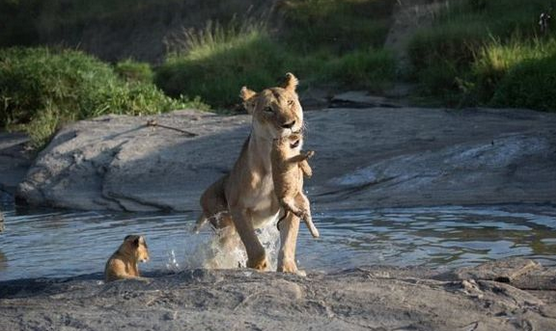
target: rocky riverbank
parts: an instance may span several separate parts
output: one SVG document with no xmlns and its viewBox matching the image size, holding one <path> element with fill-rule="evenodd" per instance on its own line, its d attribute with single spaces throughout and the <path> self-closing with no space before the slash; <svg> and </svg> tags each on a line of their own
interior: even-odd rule
<svg viewBox="0 0 556 331">
<path fill-rule="evenodd" d="M 556 270 L 543 268 L 535 262 L 523 260 L 511 260 L 448 272 L 416 268 L 366 267 L 329 274 L 311 274 L 305 277 L 276 273 L 259 273 L 249 270 L 192 270 L 169 275 L 154 275 L 147 281 L 132 280 L 103 284 L 98 274 L 68 279 L 40 279 L 0 282 L 0 318 L 4 330 L 48 330 L 53 329 L 78 330 L 114 330 L 124 328 L 147 330 L 267 330 L 271 329 L 294 330 L 403 330 L 468 331 L 554 330 L 556 326 Z"/>
<path fill-rule="evenodd" d="M 377 107 L 373 108 L 340 108 L 306 112 L 306 149 L 315 149 L 316 155 L 311 161 L 315 176 L 306 183 L 309 199 L 320 209 L 330 209 L 457 204 L 522 203 L 556 203 L 556 114 L 514 109 L 470 109 L 460 110 L 399 107 Z M 249 133 L 250 117 L 246 115 L 224 116 L 187 110 L 151 117 L 110 116 L 75 123 L 61 130 L 45 150 L 37 157 L 18 190 L 19 199 L 33 205 L 96 210 L 150 211 L 159 210 L 175 211 L 197 210 L 200 193 L 212 182 L 231 168 L 243 142 Z M 156 120 L 159 124 L 187 131 L 186 133 L 161 127 L 147 126 L 148 120 Z"/>
</svg>

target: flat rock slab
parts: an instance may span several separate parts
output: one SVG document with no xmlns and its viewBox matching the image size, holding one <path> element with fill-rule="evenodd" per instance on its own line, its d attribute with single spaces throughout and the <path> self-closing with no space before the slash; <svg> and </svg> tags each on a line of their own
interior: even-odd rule
<svg viewBox="0 0 556 331">
<path fill-rule="evenodd" d="M 466 109 L 462 110 L 411 108 L 379 108 L 368 109 L 328 109 L 306 113 L 306 149 L 316 150 L 316 156 L 311 160 L 314 176 L 305 183 L 314 210 L 457 204 L 524 203 L 556 203 L 556 114 L 521 110 Z M 223 116 L 189 110 L 150 117 L 110 116 L 75 123 L 62 129 L 44 151 L 38 156 L 18 190 L 19 199 L 35 205 L 95 210 L 154 211 L 159 210 L 175 211 L 199 210 L 198 200 L 202 191 L 218 178 L 230 170 L 250 130 L 249 115 Z M 172 130 L 145 125 L 151 118 L 161 124 L 186 130 L 198 136 L 192 137 Z"/>
<path fill-rule="evenodd" d="M 171 275 L 159 275 L 146 281 L 127 280 L 104 284 L 96 276 L 57 280 L 53 279 L 21 280 L 0 283 L 0 317 L 3 329 L 11 330 L 31 328 L 44 330 L 61 329 L 115 330 L 125 328 L 148 330 L 402 330 L 468 331 L 550 330 L 556 329 L 556 312 L 554 304 L 549 303 L 555 292 L 545 292 L 546 302 L 529 293 L 505 284 L 489 281 L 478 281 L 471 289 L 461 281 L 440 281 L 413 275 L 408 270 L 376 267 L 341 272 L 333 274 L 309 274 L 307 278 L 277 273 L 259 273 L 248 270 L 215 271 L 199 270 L 186 271 Z"/>
<path fill-rule="evenodd" d="M 521 289 L 534 290 L 547 290 L 556 291 L 556 268 L 542 268 L 538 270 L 533 270 L 522 277 L 516 279 L 511 282 L 512 285 Z"/>
<path fill-rule="evenodd" d="M 380 96 L 371 95 L 366 91 L 350 91 L 334 96 L 331 100 L 331 107 L 334 108 L 359 108 L 382 107 L 387 107 L 398 108 L 402 106 L 384 97 Z"/>
<path fill-rule="evenodd" d="M 524 276 L 533 271 L 542 269 L 541 264 L 532 260 L 520 258 L 512 258 L 510 259 L 506 259 L 485 263 L 477 266 L 461 268 L 456 271 L 457 278 L 464 280 L 470 279 L 479 280 L 494 280 L 499 282 L 510 283 Z"/>
</svg>

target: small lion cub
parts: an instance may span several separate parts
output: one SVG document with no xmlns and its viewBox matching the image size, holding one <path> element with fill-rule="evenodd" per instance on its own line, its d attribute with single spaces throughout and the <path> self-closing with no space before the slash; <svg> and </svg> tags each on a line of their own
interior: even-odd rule
<svg viewBox="0 0 556 331">
<path fill-rule="evenodd" d="M 147 244 L 143 236 L 135 235 L 127 235 L 123 242 L 116 252 L 110 257 L 105 266 L 105 282 L 108 282 L 120 279 L 140 278 L 138 267 L 138 262 L 145 262 L 149 260 L 149 253 Z"/>
<path fill-rule="evenodd" d="M 287 137 L 274 140 L 271 154 L 272 172 L 275 193 L 280 203 L 284 208 L 286 213 L 280 220 L 284 219 L 288 212 L 292 212 L 301 219 L 303 219 L 314 238 L 319 237 L 319 233 L 313 223 L 310 208 L 310 202 L 303 192 L 303 176 L 312 177 L 312 170 L 307 161 L 311 157 L 314 155 L 314 151 L 310 151 L 300 154 L 296 148 L 301 145 L 303 136 L 297 132 Z"/>
</svg>

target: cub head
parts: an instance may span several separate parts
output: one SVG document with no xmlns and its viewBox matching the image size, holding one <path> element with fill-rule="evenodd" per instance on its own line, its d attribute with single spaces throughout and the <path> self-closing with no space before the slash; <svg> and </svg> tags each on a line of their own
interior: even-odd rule
<svg viewBox="0 0 556 331">
<path fill-rule="evenodd" d="M 295 132 L 287 136 L 279 138 L 273 140 L 273 148 L 287 151 L 292 150 L 299 150 L 302 144 L 303 137 L 301 133 L 299 132 Z"/>
<path fill-rule="evenodd" d="M 127 235 L 124 240 L 124 244 L 127 250 L 131 252 L 137 261 L 143 262 L 147 262 L 149 259 L 149 253 L 147 244 L 145 239 L 143 236 L 135 235 Z"/>
<path fill-rule="evenodd" d="M 251 90 L 244 86 L 241 90 L 240 96 L 246 109 L 253 117 L 253 134 L 260 137 L 268 139 L 276 139 L 282 137 L 286 137 L 296 132 L 300 132 L 303 127 L 303 112 L 296 90 L 298 84 L 298 80 L 292 73 L 287 73 L 285 77 L 285 83 L 280 87 L 275 87 L 266 89 L 258 93 Z"/>
</svg>

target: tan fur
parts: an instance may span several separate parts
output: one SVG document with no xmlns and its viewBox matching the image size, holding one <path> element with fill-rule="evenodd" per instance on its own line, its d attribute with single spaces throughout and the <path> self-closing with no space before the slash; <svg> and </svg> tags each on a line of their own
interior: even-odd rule
<svg viewBox="0 0 556 331">
<path fill-rule="evenodd" d="M 197 228 L 216 213 L 224 212 L 219 222 L 212 222 L 218 228 L 228 228 L 221 243 L 226 249 L 226 245 L 235 242 L 231 239 L 237 230 L 248 256 L 247 266 L 260 270 L 267 270 L 268 262 L 265 251 L 255 233 L 255 229 L 266 225 L 276 219 L 280 210 L 280 205 L 274 192 L 270 155 L 274 139 L 285 137 L 302 130 L 303 124 L 303 112 L 296 91 L 298 81 L 293 74 L 287 73 L 284 84 L 280 87 L 269 88 L 257 93 L 245 87 L 241 89 L 240 95 L 247 110 L 253 117 L 251 134 L 247 139 L 231 172 L 209 187 L 201 197 L 203 212 L 197 224 Z M 281 230 L 282 241 L 277 270 L 288 272 L 297 272 L 295 261 L 295 249 L 297 234 L 296 225 L 300 222 L 294 214 L 290 213 L 283 223 L 287 223 Z M 227 211 L 220 211 L 223 204 L 227 206 Z"/>
<path fill-rule="evenodd" d="M 292 148 L 302 143 L 302 134 L 293 134 L 288 137 L 275 140 L 271 154 L 272 168 L 272 173 L 276 195 L 286 213 L 284 219 L 289 211 L 293 213 L 304 221 L 314 238 L 319 237 L 319 233 L 312 221 L 309 201 L 303 192 L 303 174 L 311 178 L 312 172 L 307 160 L 314 155 L 313 150 L 300 154 Z"/>
<path fill-rule="evenodd" d="M 144 237 L 136 235 L 127 235 L 124 241 L 115 253 L 108 260 L 105 267 L 105 281 L 108 282 L 120 279 L 136 278 L 140 277 L 138 266 L 138 262 L 145 262 L 149 260 L 149 254 L 147 245 Z"/>
</svg>

